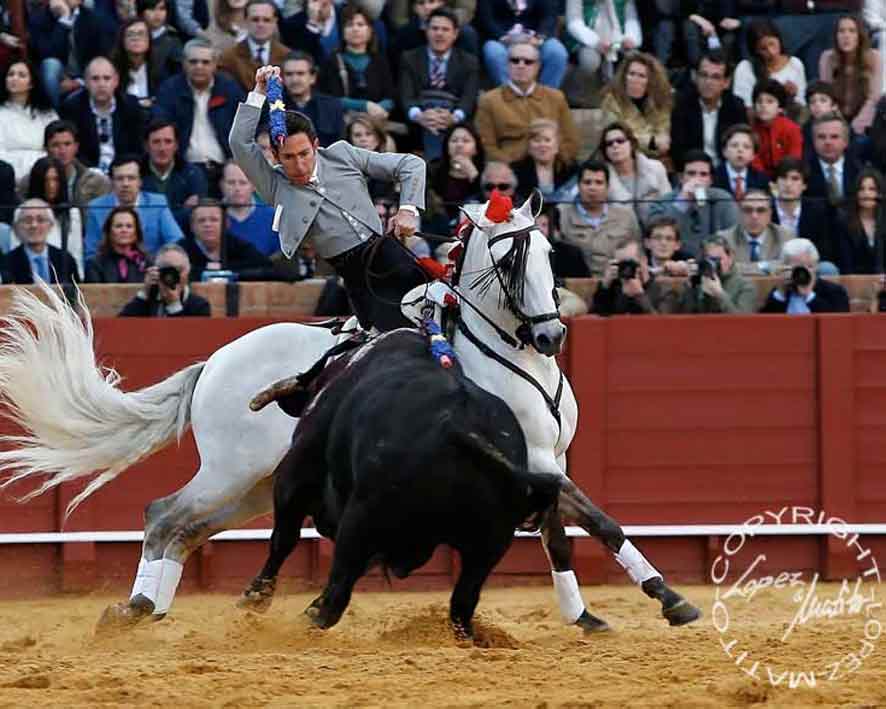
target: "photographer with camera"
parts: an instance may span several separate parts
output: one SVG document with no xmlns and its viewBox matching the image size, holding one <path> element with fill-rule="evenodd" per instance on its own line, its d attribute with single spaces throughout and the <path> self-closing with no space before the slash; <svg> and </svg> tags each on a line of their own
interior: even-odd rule
<svg viewBox="0 0 886 709">
<path fill-rule="evenodd" d="M 678 312 L 685 314 L 708 313 L 752 313 L 756 311 L 756 288 L 734 268 L 734 250 L 729 240 L 722 236 L 713 235 L 706 238 L 703 243 L 703 258 L 698 262 L 696 271 L 687 282 L 680 297 Z"/>
<path fill-rule="evenodd" d="M 592 299 L 591 312 L 601 316 L 624 314 L 664 314 L 676 312 L 677 294 L 669 287 L 656 282 L 654 277 L 649 271 L 647 257 L 640 242 L 632 238 L 627 238 L 620 241 L 616 246 L 613 259 L 609 262 L 599 285 Z"/>
<path fill-rule="evenodd" d="M 818 250 L 812 242 L 803 238 L 796 238 L 786 243 L 782 251 L 784 284 L 771 291 L 761 312 L 772 313 L 802 314 L 832 312 L 850 312 L 850 305 L 848 293 L 842 285 L 817 278 L 816 271 L 819 260 Z"/>
<path fill-rule="evenodd" d="M 144 288 L 120 311 L 120 316 L 151 317 L 167 317 L 210 316 L 210 306 L 207 300 L 191 292 L 188 282 L 190 273 L 190 261 L 186 252 L 178 244 L 166 244 L 158 250 L 154 266 L 148 268 L 145 273 Z"/>
</svg>

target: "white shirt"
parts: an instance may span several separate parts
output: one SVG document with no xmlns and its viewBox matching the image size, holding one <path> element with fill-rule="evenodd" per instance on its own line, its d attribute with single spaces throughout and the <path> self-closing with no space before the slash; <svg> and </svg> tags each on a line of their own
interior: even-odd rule
<svg viewBox="0 0 886 709">
<path fill-rule="evenodd" d="M 790 81 L 798 88 L 794 99 L 801 104 L 805 105 L 806 81 L 805 67 L 798 58 L 792 56 L 784 67 L 780 70 L 770 74 L 770 78 L 774 79 L 783 84 Z M 735 69 L 733 83 L 733 94 L 742 99 L 748 109 L 753 107 L 753 89 L 757 82 L 751 63 L 747 60 L 742 60 Z"/>
<path fill-rule="evenodd" d="M 718 101 L 717 105 L 712 109 L 708 109 L 704 102 L 700 100 L 702 122 L 703 128 L 703 151 L 712 158 L 715 166 L 719 164 L 720 160 L 716 142 L 716 132 L 718 120 L 718 113 L 720 109 L 722 101 Z"/>
<path fill-rule="evenodd" d="M 533 92 L 536 86 L 536 83 L 533 83 L 525 92 L 518 88 L 512 81 L 508 81 L 508 85 L 514 92 L 517 96 L 526 97 L 530 96 Z"/>
<path fill-rule="evenodd" d="M 802 210 L 801 201 L 797 200 L 794 214 L 792 215 L 785 211 L 782 207 L 780 202 L 776 199 L 776 208 L 779 218 L 779 224 L 792 231 L 795 236 L 797 235 L 800 218 Z"/>
<path fill-rule="evenodd" d="M 137 69 L 129 71 L 129 84 L 127 88 L 127 93 L 138 98 L 148 98 L 150 94 L 148 83 L 148 72 L 147 61 Z"/>
<path fill-rule="evenodd" d="M 116 109 L 116 99 L 112 97 L 110 107 L 106 112 L 98 109 L 91 98 L 89 103 L 94 116 L 99 146 L 99 162 L 98 166 L 104 173 L 108 173 L 115 156 L 115 151 L 113 131 L 113 115 Z M 108 139 L 104 141 L 101 140 L 103 134 L 108 136 Z"/>
<path fill-rule="evenodd" d="M 27 178 L 35 162 L 46 155 L 44 148 L 43 138 L 45 129 L 48 124 L 58 119 L 58 114 L 53 110 L 31 112 L 31 108 L 23 107 L 10 101 L 0 106 L 0 159 L 12 165 L 16 179 Z"/>
<path fill-rule="evenodd" d="M 726 169 L 729 181 L 733 194 L 736 192 L 736 178 L 740 176 L 743 182 L 743 189 L 746 193 L 748 189 L 747 176 L 748 171 L 746 167 L 742 172 L 737 172 L 727 161 L 726 165 Z"/>
<path fill-rule="evenodd" d="M 204 90 L 200 91 L 191 86 L 194 99 L 194 117 L 189 145 L 186 154 L 187 162 L 204 163 L 211 161 L 223 164 L 227 158 L 216 136 L 209 118 L 209 101 L 211 96 L 212 84 Z"/>
<path fill-rule="evenodd" d="M 250 54 L 253 59 L 257 58 L 258 49 L 261 48 L 263 53 L 263 64 L 270 64 L 270 51 L 271 49 L 270 40 L 260 44 L 248 36 L 247 40 Z"/>
</svg>

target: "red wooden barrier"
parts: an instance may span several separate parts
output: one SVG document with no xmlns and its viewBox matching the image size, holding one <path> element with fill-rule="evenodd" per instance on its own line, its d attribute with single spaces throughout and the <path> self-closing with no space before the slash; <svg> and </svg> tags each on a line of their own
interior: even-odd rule
<svg viewBox="0 0 886 709">
<path fill-rule="evenodd" d="M 592 499 L 623 524 L 739 523 L 755 514 L 794 505 L 818 508 L 852 522 L 886 522 L 886 319 L 867 315 L 804 317 L 769 316 L 579 319 L 571 323 L 566 366 L 580 405 L 580 428 L 570 453 L 570 472 Z M 125 388 L 140 388 L 208 355 L 223 344 L 269 321 L 240 318 L 194 322 L 97 320 L 97 349 L 102 360 L 125 375 Z M 0 545 L 0 596 L 60 589 L 73 590 L 128 584 L 138 559 L 137 544 L 75 543 L 58 545 Z M 121 476 L 79 508 L 63 530 L 139 530 L 145 503 L 178 489 L 193 475 L 198 461 L 190 435 L 179 450 L 171 446 Z M 237 588 L 257 570 L 266 549 L 262 542 L 212 543 L 185 570 L 184 587 Z M 857 560 L 831 537 L 770 538 L 766 544 L 769 567 L 820 569 L 830 577 L 854 573 Z M 644 539 L 638 543 L 663 570 L 680 580 L 704 580 L 722 540 L 698 537 Z M 21 507 L 8 497 L 0 498 L 0 532 L 59 531 L 65 506 L 77 489 L 69 486 Z M 544 580 L 548 569 L 537 541 L 520 539 L 497 570 L 499 578 Z M 576 539 L 576 566 L 583 581 L 624 580 L 623 573 L 594 540 Z M 286 570 L 291 576 L 318 581 L 329 566 L 328 544 L 304 543 Z M 426 567 L 421 583 L 449 580 L 457 562 L 444 550 Z M 886 540 L 875 536 L 864 541 L 886 560 Z M 252 526 L 270 527 L 267 517 Z"/>
</svg>

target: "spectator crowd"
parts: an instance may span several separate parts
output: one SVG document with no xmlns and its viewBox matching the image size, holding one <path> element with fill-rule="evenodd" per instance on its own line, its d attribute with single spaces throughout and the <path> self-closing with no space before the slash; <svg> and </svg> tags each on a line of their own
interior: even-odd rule
<svg viewBox="0 0 886 709">
<path fill-rule="evenodd" d="M 144 284 L 125 315 L 206 315 L 209 307 L 188 285 L 198 280 L 300 280 L 324 273 L 309 243 L 291 261 L 281 254 L 272 205 L 265 204 L 231 155 L 228 135 L 237 107 L 251 89 L 258 66 L 280 66 L 286 106 L 310 116 L 323 147 L 343 139 L 364 150 L 416 152 L 428 162 L 428 208 L 422 216 L 424 232 L 452 233 L 460 223 L 459 204 L 485 201 L 494 189 L 520 200 L 539 190 L 547 205 L 538 221 L 552 243 L 555 277 L 599 279 L 589 307 L 595 313 L 750 312 L 758 309 L 753 277 L 783 275 L 762 310 L 795 313 L 849 310 L 846 290 L 821 276 L 886 273 L 884 196 L 886 161 L 886 4 L 880 0 L 698 0 L 2 0 L 0 8 L 0 274 L 3 283 L 45 281 Z M 398 202 L 394 185 L 369 181 L 369 191 L 383 216 Z M 265 116 L 256 135 L 269 163 L 275 162 Z M 420 257 L 433 254 L 431 245 L 415 237 L 406 245 Z M 323 301 L 342 305 L 331 277 Z M 659 282 L 662 276 L 686 279 L 681 291 Z"/>
</svg>

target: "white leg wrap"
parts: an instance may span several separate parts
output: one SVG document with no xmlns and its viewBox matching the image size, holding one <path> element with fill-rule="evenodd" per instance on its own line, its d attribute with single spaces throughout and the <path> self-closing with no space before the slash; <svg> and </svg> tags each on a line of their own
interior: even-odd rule
<svg viewBox="0 0 886 709">
<path fill-rule="evenodd" d="M 584 611 L 585 607 L 574 571 L 557 572 L 552 570 L 553 583 L 557 594 L 561 615 L 565 624 L 570 625 L 576 622 Z"/>
<path fill-rule="evenodd" d="M 149 562 L 143 556 L 140 561 L 135 579 L 133 585 L 130 598 L 141 595 L 156 603 L 156 599 L 159 586 L 162 569 L 162 560 L 157 560 Z"/>
<path fill-rule="evenodd" d="M 163 614 L 167 613 L 171 605 L 182 575 L 183 567 L 181 563 L 168 559 L 162 559 L 162 573 L 160 579 L 159 587 L 155 604 L 154 614 Z"/>
<path fill-rule="evenodd" d="M 636 547 L 626 538 L 620 550 L 615 556 L 616 560 L 625 570 L 629 576 L 635 583 L 640 584 L 652 578 L 661 577 L 661 574 L 653 567 Z"/>
</svg>

